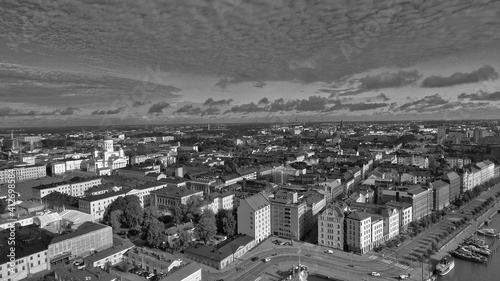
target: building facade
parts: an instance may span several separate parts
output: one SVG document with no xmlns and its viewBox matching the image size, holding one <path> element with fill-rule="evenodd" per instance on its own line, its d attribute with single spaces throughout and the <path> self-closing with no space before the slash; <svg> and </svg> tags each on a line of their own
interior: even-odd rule
<svg viewBox="0 0 500 281">
<path fill-rule="evenodd" d="M 247 235 L 254 238 L 257 244 L 271 235 L 271 204 L 267 197 L 260 193 L 241 199 L 238 208 L 237 216 L 238 226 L 238 233 Z"/>
<path fill-rule="evenodd" d="M 318 245 L 343 250 L 344 246 L 344 214 L 342 210 L 337 206 L 330 206 L 325 209 L 318 217 Z"/>
</svg>

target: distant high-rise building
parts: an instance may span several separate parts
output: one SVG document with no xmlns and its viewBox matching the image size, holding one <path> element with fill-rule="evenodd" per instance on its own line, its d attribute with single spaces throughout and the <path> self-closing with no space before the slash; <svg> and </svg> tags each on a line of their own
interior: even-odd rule
<svg viewBox="0 0 500 281">
<path fill-rule="evenodd" d="M 447 126 L 443 125 L 438 127 L 437 142 L 438 145 L 443 145 L 445 138 L 446 138 L 446 134 Z"/>
<path fill-rule="evenodd" d="M 483 130 L 478 128 L 476 128 L 475 130 L 474 128 L 473 140 L 475 143 L 479 143 L 480 139 L 484 138 L 483 137 Z"/>
</svg>

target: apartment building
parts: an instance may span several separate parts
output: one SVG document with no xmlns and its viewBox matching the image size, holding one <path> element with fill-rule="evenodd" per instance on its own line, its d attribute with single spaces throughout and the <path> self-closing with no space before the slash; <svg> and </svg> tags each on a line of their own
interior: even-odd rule
<svg viewBox="0 0 500 281">
<path fill-rule="evenodd" d="M 151 191 L 151 197 L 152 203 L 160 209 L 172 210 L 176 206 L 187 203 L 190 198 L 198 196 L 203 198 L 203 191 L 167 186 L 161 189 Z"/>
<path fill-rule="evenodd" d="M 384 221 L 382 217 L 376 215 L 372 215 L 371 218 L 371 241 L 372 247 L 376 247 L 382 244 L 386 241 L 384 238 Z"/>
<path fill-rule="evenodd" d="M 256 240 L 257 244 L 271 235 L 271 203 L 265 195 L 261 193 L 258 193 L 240 200 L 239 202 L 237 219 L 238 223 L 238 233 L 247 235 L 252 237 Z"/>
<path fill-rule="evenodd" d="M 450 185 L 446 182 L 442 180 L 438 180 L 431 183 L 431 188 L 432 186 L 433 192 L 434 210 L 441 210 L 446 207 L 450 204 L 450 200 L 449 191 Z"/>
<path fill-rule="evenodd" d="M 384 240 L 386 241 L 395 237 L 399 234 L 399 215 L 400 215 L 397 209 L 389 207 L 385 209 L 381 210 L 381 216 L 383 220 L 383 232 Z"/>
<path fill-rule="evenodd" d="M 400 181 L 403 182 L 409 182 L 415 184 L 420 184 L 425 185 L 430 182 L 433 178 L 429 171 L 411 171 L 410 172 L 401 174 L 401 178 Z"/>
<path fill-rule="evenodd" d="M 5 229 L 0 231 L 0 254 L 0 280 L 11 281 L 25 280 L 33 274 L 50 269 L 50 262 L 48 262 L 47 251 L 47 243 L 37 235 L 38 233 L 30 230 L 33 228 L 25 227 L 20 227 L 15 234 L 25 239 L 15 239 L 15 247 L 10 246 L 9 239 L 11 236 L 11 230 Z M 10 250 L 14 247 L 14 251 Z"/>
<path fill-rule="evenodd" d="M 447 164 L 448 165 L 452 168 L 463 168 L 463 167 L 471 164 L 472 163 L 470 158 L 449 157 L 448 157 L 445 157 L 444 159 Z"/>
<path fill-rule="evenodd" d="M 46 177 L 46 164 L 34 164 L 36 165 L 12 167 L 14 166 L 4 168 L 0 168 L 0 184 L 8 183 L 8 178 L 14 175 L 14 179 L 18 182 L 32 179 L 36 179 Z"/>
<path fill-rule="evenodd" d="M 464 192 L 473 189 L 473 188 L 486 182 L 495 177 L 495 164 L 488 160 L 487 160 L 474 164 L 470 169 L 465 170 L 464 174 L 462 176 L 462 192 Z"/>
<path fill-rule="evenodd" d="M 50 164 L 50 168 L 52 175 L 56 175 L 63 174 L 66 172 L 66 164 L 63 162 L 54 162 Z"/>
<path fill-rule="evenodd" d="M 451 203 L 455 201 L 459 196 L 461 191 L 461 186 L 462 182 L 460 176 L 455 172 L 447 172 L 442 178 L 442 180 L 449 184 L 449 202 Z"/>
<path fill-rule="evenodd" d="M 429 160 L 426 156 L 420 155 L 416 155 L 412 154 L 414 155 L 398 155 L 397 158 L 397 164 L 407 166 L 415 166 L 420 168 L 427 169 L 429 165 Z"/>
<path fill-rule="evenodd" d="M 201 207 L 202 211 L 209 209 L 215 214 L 216 214 L 221 210 L 233 210 L 234 208 L 233 204 L 234 200 L 234 194 L 230 193 L 226 193 L 222 194 L 218 193 L 211 193 L 210 195 L 212 199 L 212 201 L 205 205 Z"/>
<path fill-rule="evenodd" d="M 406 231 L 410 222 L 412 222 L 412 206 L 410 203 L 404 202 L 398 202 L 392 201 L 385 203 L 385 207 L 386 206 L 397 209 L 399 214 L 399 226 L 400 232 L 405 231 Z"/>
<path fill-rule="evenodd" d="M 99 267 L 104 269 L 107 264 L 113 266 L 123 261 L 124 259 L 124 254 L 131 249 L 133 249 L 136 245 L 132 244 L 129 239 L 118 242 L 120 243 L 114 243 L 114 245 L 102 251 L 98 252 L 86 257 L 84 260 L 84 264 L 88 267 Z"/>
<path fill-rule="evenodd" d="M 91 255 L 96 251 L 100 251 L 112 247 L 113 243 L 112 227 L 98 223 L 90 222 L 85 222 L 74 232 L 69 233 L 57 236 L 52 239 L 48 247 L 48 259 L 53 262 L 69 258 L 84 257 Z"/>
<path fill-rule="evenodd" d="M 131 193 L 132 189 L 122 189 L 116 192 L 100 194 L 101 195 L 90 196 L 84 197 L 79 199 L 78 204 L 79 210 L 85 213 L 92 215 L 95 221 L 102 221 L 106 208 L 119 197 L 123 197 Z"/>
<path fill-rule="evenodd" d="M 97 186 L 102 184 L 102 178 L 90 179 L 84 179 L 76 177 L 65 183 L 55 183 L 51 184 L 32 187 L 33 198 L 39 200 L 44 197 L 53 192 L 57 192 L 75 197 L 80 197 L 85 196 L 85 192 L 89 189 Z"/>
<path fill-rule="evenodd" d="M 372 250 L 372 236 L 371 229 L 372 231 L 371 215 L 367 213 L 363 212 L 352 212 L 346 216 L 345 221 L 345 244 L 348 251 L 352 251 L 356 253 L 363 254 L 371 250 Z"/>
<path fill-rule="evenodd" d="M 306 219 L 307 205 L 305 201 L 299 201 L 297 192 L 282 190 L 275 193 L 274 198 L 270 199 L 271 205 L 271 231 L 273 235 L 289 239 L 296 239 L 298 240 L 304 236 L 307 231 L 306 226 Z"/>
<path fill-rule="evenodd" d="M 414 221 L 419 219 L 431 213 L 433 209 L 433 203 L 434 201 L 432 188 L 424 187 L 417 185 L 407 187 L 403 188 L 399 188 L 384 189 L 378 192 L 382 193 L 381 203 L 385 203 L 391 201 L 411 203 L 412 207 L 412 218 Z"/>
<path fill-rule="evenodd" d="M 318 245 L 343 250 L 344 246 L 344 212 L 337 206 L 328 206 L 318 217 Z"/>
</svg>

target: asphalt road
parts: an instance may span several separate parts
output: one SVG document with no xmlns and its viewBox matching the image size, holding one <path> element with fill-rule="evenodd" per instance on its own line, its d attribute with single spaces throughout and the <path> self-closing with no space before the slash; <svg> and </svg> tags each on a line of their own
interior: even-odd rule
<svg viewBox="0 0 500 281">
<path fill-rule="evenodd" d="M 350 268 L 351 261 L 351 257 L 349 253 L 335 251 L 334 254 L 321 253 L 317 250 L 313 248 L 307 249 L 303 248 L 300 252 L 300 262 L 308 267 L 311 274 L 316 273 L 334 278 L 333 280 L 395 280 L 399 275 L 408 273 L 408 271 L 383 262 L 379 260 L 375 260 L 367 256 L 352 255 L 352 262 L 354 266 Z M 299 251 L 298 247 L 289 247 L 276 250 L 276 256 L 259 254 L 259 260 L 255 261 L 247 260 L 240 265 L 241 270 L 230 274 L 223 280 L 254 281 L 258 279 L 261 281 L 270 280 L 280 280 L 286 275 L 279 275 L 291 269 L 291 267 L 297 264 L 299 260 L 297 253 Z M 368 274 L 374 271 L 380 273 L 381 277 L 373 277 Z M 209 274 L 207 280 L 217 280 L 216 274 Z M 271 261 L 266 263 L 261 260 L 267 256 L 271 257 Z M 270 253 L 274 253 L 273 249 Z"/>
</svg>

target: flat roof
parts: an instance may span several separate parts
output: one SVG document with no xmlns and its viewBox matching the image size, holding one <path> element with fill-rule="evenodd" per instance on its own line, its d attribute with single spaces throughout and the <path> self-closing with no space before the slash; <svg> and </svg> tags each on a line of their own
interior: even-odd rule
<svg viewBox="0 0 500 281">
<path fill-rule="evenodd" d="M 190 189 L 185 188 L 181 188 L 170 186 L 169 187 L 165 187 L 161 189 L 154 191 L 150 192 L 161 196 L 176 197 L 182 197 L 189 196 L 200 193 L 203 193 L 203 191 Z"/>
<path fill-rule="evenodd" d="M 81 198 L 79 199 L 81 200 L 89 202 L 97 201 L 100 200 L 116 196 L 124 196 L 133 189 L 129 188 L 125 189 L 122 189 L 118 191 L 114 192 L 110 192 L 97 195 L 89 196 Z"/>
<path fill-rule="evenodd" d="M 87 260 L 91 262 L 95 262 L 106 258 L 122 251 L 125 250 L 135 247 L 135 245 L 128 240 L 128 239 L 120 241 L 114 239 L 113 241 L 113 245 L 112 247 L 99 252 L 85 258 Z"/>
</svg>

